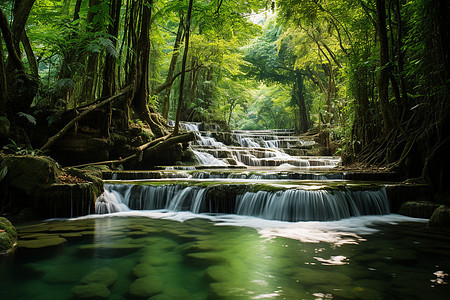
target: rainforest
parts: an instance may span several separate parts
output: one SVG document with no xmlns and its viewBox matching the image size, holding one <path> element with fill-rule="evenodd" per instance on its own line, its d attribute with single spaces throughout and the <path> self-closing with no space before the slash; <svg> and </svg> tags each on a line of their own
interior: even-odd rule
<svg viewBox="0 0 450 300">
<path fill-rule="evenodd" d="M 0 291 L 1 299 L 284 299 L 444 299 L 448 295 L 450 208 L 450 113 L 449 2 L 444 0 L 104 0 L 1 0 L 0 5 Z"/>
</svg>

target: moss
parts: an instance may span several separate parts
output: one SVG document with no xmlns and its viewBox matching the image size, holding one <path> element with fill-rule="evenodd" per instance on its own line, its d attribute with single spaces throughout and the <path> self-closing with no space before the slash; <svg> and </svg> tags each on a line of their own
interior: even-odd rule
<svg viewBox="0 0 450 300">
<path fill-rule="evenodd" d="M 44 238 L 40 238 L 31 240 L 20 240 L 18 243 L 18 247 L 23 248 L 29 248 L 33 249 L 44 248 L 59 247 L 64 245 L 67 244 L 67 240 L 65 238 L 57 237 L 48 237 Z"/>
<path fill-rule="evenodd" d="M 33 196 L 36 190 L 45 185 L 59 182 L 58 175 L 60 171 L 57 166 L 55 161 L 49 157 L 27 156 L 5 156 L 0 168 L 7 167 L 8 171 L 4 180 L 12 187 L 24 192 L 29 196 Z"/>
<path fill-rule="evenodd" d="M 410 201 L 402 204 L 399 210 L 399 214 L 400 214 L 412 217 L 421 218 L 425 218 L 429 219 L 433 214 L 434 211 L 440 206 L 439 204 L 423 201 L 415 202 L 417 201 Z"/>
<path fill-rule="evenodd" d="M 440 206 L 440 207 L 435 210 L 428 223 L 428 226 L 431 227 L 441 228 L 450 229 L 450 207 L 443 205 Z"/>
<path fill-rule="evenodd" d="M 81 279 L 81 283 L 87 284 L 94 283 L 100 283 L 106 286 L 109 286 L 116 282 L 116 281 L 118 277 L 118 273 L 114 270 L 110 268 L 100 268 L 93 271 Z"/>
<path fill-rule="evenodd" d="M 108 288 L 104 285 L 100 283 L 89 283 L 91 284 L 83 285 L 79 285 L 72 288 L 72 292 L 76 298 L 81 299 L 107 299 L 110 295 L 111 293 Z"/>
<path fill-rule="evenodd" d="M 9 220 L 3 217 L 0 217 L 0 254 L 4 254 L 13 251 L 17 240 L 17 234 L 16 230 Z"/>
</svg>

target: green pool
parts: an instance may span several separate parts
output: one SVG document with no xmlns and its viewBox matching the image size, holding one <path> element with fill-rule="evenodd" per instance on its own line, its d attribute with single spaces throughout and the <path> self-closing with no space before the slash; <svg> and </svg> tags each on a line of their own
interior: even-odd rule
<svg viewBox="0 0 450 300">
<path fill-rule="evenodd" d="M 237 216 L 200 216 L 187 213 L 161 212 L 122 213 L 106 216 L 67 220 L 54 220 L 18 229 L 22 242 L 16 254 L 0 258 L 0 299 L 243 299 L 445 299 L 450 293 L 448 278 L 450 271 L 450 239 L 448 233 L 427 229 L 426 223 L 394 215 L 372 217 L 368 216 L 333 222 L 306 222 L 292 223 Z"/>
</svg>

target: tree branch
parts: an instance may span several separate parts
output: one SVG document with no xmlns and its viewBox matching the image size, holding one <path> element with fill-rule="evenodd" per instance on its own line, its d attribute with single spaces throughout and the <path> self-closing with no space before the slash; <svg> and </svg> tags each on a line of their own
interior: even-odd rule
<svg viewBox="0 0 450 300">
<path fill-rule="evenodd" d="M 40 150 L 43 151 L 47 150 L 52 147 L 55 142 L 67 133 L 72 126 L 79 121 L 85 117 L 86 115 L 102 106 L 107 104 L 118 99 L 126 94 L 132 90 L 132 85 L 128 86 L 118 93 L 97 104 L 92 105 L 91 107 L 81 113 L 73 119 L 61 129 L 58 133 L 53 136 L 49 138 L 45 145 L 42 146 Z"/>
</svg>

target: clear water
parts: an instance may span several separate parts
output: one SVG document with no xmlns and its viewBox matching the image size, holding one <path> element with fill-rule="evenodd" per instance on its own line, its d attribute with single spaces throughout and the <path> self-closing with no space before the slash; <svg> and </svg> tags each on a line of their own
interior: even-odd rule
<svg viewBox="0 0 450 300">
<path fill-rule="evenodd" d="M 47 239 L 58 235 L 67 239 L 66 246 L 37 249 L 19 248 L 16 254 L 0 258 L 0 299 L 74 299 L 73 292 L 88 287 L 102 291 L 101 295 L 110 299 L 374 299 L 447 299 L 450 292 L 447 275 L 450 271 L 450 239 L 448 233 L 427 229 L 424 220 L 414 220 L 395 215 L 354 218 L 335 222 L 307 222 L 291 223 L 238 216 L 201 216 L 188 213 L 173 213 L 165 211 L 119 213 L 111 216 L 93 217 L 71 220 L 56 220 L 18 229 L 22 239 Z"/>
</svg>

